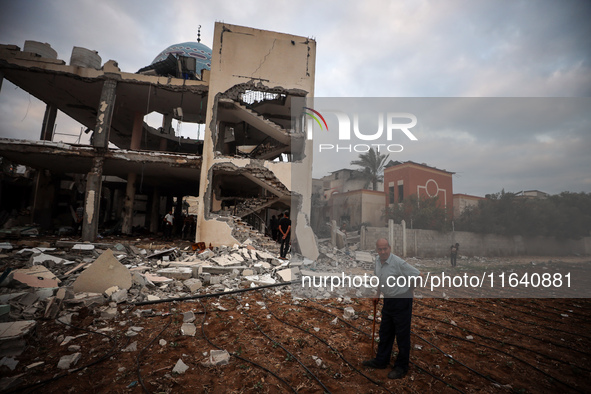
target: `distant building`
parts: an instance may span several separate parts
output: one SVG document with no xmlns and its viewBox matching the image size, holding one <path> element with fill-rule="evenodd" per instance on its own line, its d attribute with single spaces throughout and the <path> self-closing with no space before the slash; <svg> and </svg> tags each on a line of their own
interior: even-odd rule
<svg viewBox="0 0 591 394">
<path fill-rule="evenodd" d="M 312 215 L 312 227 L 327 223 L 335 219 L 339 228 L 345 223 L 349 228 L 358 226 L 362 223 L 369 223 L 373 226 L 384 226 L 382 215 L 384 210 L 383 200 L 384 202 L 383 183 L 378 183 L 378 191 L 368 190 L 368 176 L 359 170 L 345 169 L 339 169 L 320 179 L 313 179 L 313 193 L 316 199 Z"/>
<path fill-rule="evenodd" d="M 483 197 L 476 196 L 465 194 L 453 194 L 453 212 L 454 218 L 459 217 L 463 213 L 465 209 L 470 207 L 477 206 L 478 202 L 486 199 Z"/>
<path fill-rule="evenodd" d="M 533 199 L 546 199 L 549 195 L 550 194 L 537 190 L 526 190 L 528 191 L 523 191 L 516 193 L 517 197 Z"/>
<path fill-rule="evenodd" d="M 328 204 L 331 218 L 336 221 L 339 226 L 345 224 L 349 228 L 355 228 L 363 223 L 368 224 L 374 227 L 381 227 L 386 223 L 383 217 L 384 209 L 384 192 L 363 189 L 333 194 Z"/>
<path fill-rule="evenodd" d="M 368 180 L 366 175 L 362 172 L 358 170 L 344 169 L 339 169 L 341 170 L 334 171 L 320 179 L 314 179 L 314 182 L 317 186 L 317 190 L 321 189 L 321 198 L 326 201 L 330 199 L 332 194 L 339 193 L 349 192 L 349 191 L 366 189 L 368 187 Z M 378 190 L 383 189 L 383 184 L 378 182 Z"/>
<path fill-rule="evenodd" d="M 389 207 L 397 203 L 401 203 L 411 195 L 416 195 L 419 197 L 438 197 L 440 206 L 447 208 L 449 212 L 453 212 L 453 192 L 452 175 L 455 173 L 429 166 L 425 164 L 421 164 L 410 161 L 405 162 L 391 161 L 385 166 L 384 175 L 384 182 L 386 206 Z"/>
</svg>

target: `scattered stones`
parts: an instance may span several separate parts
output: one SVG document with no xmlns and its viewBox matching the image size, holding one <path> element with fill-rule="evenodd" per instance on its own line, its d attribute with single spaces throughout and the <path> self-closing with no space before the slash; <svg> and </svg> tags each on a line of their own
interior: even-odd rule
<svg viewBox="0 0 591 394">
<path fill-rule="evenodd" d="M 194 324 L 190 323 L 183 323 L 181 327 L 181 331 L 182 335 L 187 336 L 195 336 L 196 332 L 196 327 Z"/>
<path fill-rule="evenodd" d="M 343 315 L 344 319 L 349 320 L 355 318 L 355 310 L 351 307 L 346 307 L 345 306 Z"/>
<path fill-rule="evenodd" d="M 59 369 L 63 369 L 65 370 L 69 369 L 77 364 L 81 357 L 81 353 L 74 353 L 74 354 L 62 356 L 59 361 L 57 366 Z"/>
<path fill-rule="evenodd" d="M 225 350 L 211 350 L 209 353 L 209 359 L 207 363 L 206 362 L 207 366 L 218 366 L 225 365 L 229 364 L 230 356 L 230 354 Z"/>
<path fill-rule="evenodd" d="M 282 281 L 287 282 L 291 281 L 292 279 L 292 269 L 288 268 L 278 271 L 277 270 L 277 275 L 279 275 Z"/>
<path fill-rule="evenodd" d="M 185 267 L 178 267 L 174 268 L 165 268 L 157 271 L 156 273 L 161 276 L 167 278 L 180 280 L 184 280 L 188 279 L 192 277 L 192 269 Z"/>
<path fill-rule="evenodd" d="M 4 358 L 0 359 L 0 367 L 5 366 L 9 368 L 12 372 L 14 370 L 19 362 L 19 361 L 11 357 L 2 357 Z"/>
<path fill-rule="evenodd" d="M 120 351 L 124 352 L 133 352 L 137 351 L 137 341 L 134 341 L 125 348 Z"/>
<path fill-rule="evenodd" d="M 190 311 L 189 312 L 185 312 L 183 315 L 183 322 L 186 323 L 191 323 L 195 321 L 196 319 L 194 312 Z"/>
<path fill-rule="evenodd" d="M 192 279 L 188 279 L 183 282 L 184 286 L 191 292 L 194 292 L 200 289 L 203 285 L 202 281 L 198 279 L 190 278 Z"/>
<path fill-rule="evenodd" d="M 127 300 L 128 294 L 128 293 L 127 289 L 120 289 L 112 294 L 111 296 L 111 300 L 114 302 L 118 304 L 123 302 Z"/>
<path fill-rule="evenodd" d="M 189 368 L 189 366 L 184 363 L 181 359 L 179 359 L 176 364 L 172 371 L 173 373 L 182 374 L 188 370 Z"/>
</svg>

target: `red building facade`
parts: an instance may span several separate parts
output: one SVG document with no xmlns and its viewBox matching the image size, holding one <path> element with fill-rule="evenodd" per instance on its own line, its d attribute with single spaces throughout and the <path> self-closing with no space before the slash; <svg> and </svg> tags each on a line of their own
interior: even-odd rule
<svg viewBox="0 0 591 394">
<path fill-rule="evenodd" d="M 451 214 L 453 211 L 453 185 L 452 178 L 453 172 L 442 170 L 422 164 L 415 163 L 411 161 L 404 162 L 390 161 L 384 170 L 384 189 L 386 196 L 386 206 L 389 207 L 396 203 L 400 203 L 410 196 L 415 194 L 419 197 L 439 197 L 438 201 L 441 207 L 446 207 Z"/>
</svg>

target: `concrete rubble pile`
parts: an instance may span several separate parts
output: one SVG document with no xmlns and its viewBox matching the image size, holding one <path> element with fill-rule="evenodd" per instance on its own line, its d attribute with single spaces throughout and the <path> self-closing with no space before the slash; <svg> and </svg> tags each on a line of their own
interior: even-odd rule
<svg viewBox="0 0 591 394">
<path fill-rule="evenodd" d="M 243 244 L 230 247 L 223 246 L 194 251 L 189 245 L 182 250 L 177 247 L 154 249 L 154 245 L 93 244 L 81 244 L 58 241 L 56 246 L 21 247 L 3 242 L 0 261 L 5 268 L 0 286 L 1 321 L 46 318 L 56 318 L 71 307 L 102 305 L 112 302 L 118 304 L 184 297 L 201 293 L 210 293 L 271 284 L 288 281 L 290 276 L 285 274 L 290 262 L 278 259 L 274 253 L 256 248 L 253 241 L 247 240 Z"/>
<path fill-rule="evenodd" d="M 27 240 L 0 243 L 0 330 L 0 368 L 6 366 L 13 370 L 18 363 L 18 357 L 27 348 L 27 338 L 35 332 L 35 328 L 42 320 L 57 319 L 66 324 L 83 308 L 88 308 L 97 321 L 105 324 L 123 317 L 138 302 L 177 298 L 285 282 L 290 280 L 288 261 L 278 259 L 275 250 L 270 251 L 260 246 L 268 244 L 258 240 L 247 239 L 240 245 L 205 248 L 197 243 L 183 248 L 139 242 L 126 244 L 118 243 L 80 243 L 62 240 L 51 242 Z M 78 352 L 74 351 L 57 365 L 58 369 L 74 368 L 80 357 Z M 183 326 L 183 335 L 195 335 L 195 327 L 190 319 Z M 141 328 L 130 327 L 127 336 L 137 335 Z"/>
<path fill-rule="evenodd" d="M 65 240 L 44 242 L 35 239 L 0 243 L 0 364 L 0 368 L 9 367 L 12 371 L 18 366 L 20 356 L 28 347 L 27 341 L 35 332 L 37 325 L 55 319 L 67 326 L 84 309 L 93 317 L 93 330 L 109 329 L 110 325 L 123 325 L 129 338 L 140 334 L 143 327 L 133 325 L 132 319 L 155 315 L 149 305 L 145 307 L 133 305 L 139 302 L 165 300 L 289 282 L 298 282 L 302 275 L 316 275 L 331 271 L 353 270 L 357 273 L 371 271 L 373 258 L 370 253 L 334 248 L 328 244 L 321 245 L 321 256 L 316 262 L 295 254 L 288 261 L 277 258 L 277 246 L 253 237 L 231 247 L 226 246 L 207 248 L 203 245 L 187 243 L 182 247 L 155 244 L 140 240 L 124 243 L 81 243 Z M 69 351 L 55 364 L 56 372 L 76 368 L 84 351 L 76 341 L 76 334 L 55 333 L 55 339 Z M 183 313 L 183 322 L 180 335 L 195 336 L 197 329 L 193 312 Z M 326 288 L 312 289 L 312 296 L 319 297 L 327 296 Z M 123 351 L 130 352 L 137 351 L 137 343 L 132 343 Z M 6 381 L 0 381 L 0 389 L 6 388 Z M 44 364 L 44 360 L 36 360 L 35 366 Z M 213 359 L 208 362 L 216 366 L 218 361 Z M 291 286 L 280 289 L 289 293 Z M 183 370 L 184 366 L 179 363 L 177 370 Z M 345 299 L 351 299 L 343 292 Z"/>
<path fill-rule="evenodd" d="M 350 286 L 348 280 L 342 280 L 343 276 L 350 279 L 373 275 L 375 257 L 372 253 L 358 250 L 358 244 L 346 245 L 341 248 L 334 247 L 329 240 L 320 240 L 319 247 L 320 256 L 314 261 L 297 255 L 292 257 L 290 265 L 292 278 L 298 280 L 292 287 L 292 295 L 296 297 L 311 298 L 369 297 L 376 291 L 369 286 L 369 282 L 361 283 L 352 280 Z M 302 277 L 311 278 L 310 282 L 302 280 Z M 339 284 L 336 278 L 341 278 Z"/>
</svg>

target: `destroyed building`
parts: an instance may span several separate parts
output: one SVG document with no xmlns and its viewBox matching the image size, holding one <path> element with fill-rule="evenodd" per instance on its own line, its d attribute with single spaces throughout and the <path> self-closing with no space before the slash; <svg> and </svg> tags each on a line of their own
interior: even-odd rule
<svg viewBox="0 0 591 394">
<path fill-rule="evenodd" d="M 0 45 L 0 79 L 6 79 L 47 104 L 39 141 L 0 139 L 0 158 L 37 169 L 31 185 L 30 220 L 47 230 L 71 221 L 76 208 L 83 210 L 82 240 L 95 241 L 103 225 L 120 226 L 122 234 L 131 234 L 135 225 L 154 233 L 158 232 L 164 214 L 173 208 L 178 223 L 181 219 L 183 196 L 197 196 L 198 206 L 194 240 L 214 245 L 233 245 L 240 237 L 240 222 L 247 222 L 263 233 L 272 214 L 290 209 L 295 229 L 294 246 L 306 256 L 316 258 L 318 253 L 313 233 L 309 227 L 311 177 L 292 178 L 291 173 L 311 174 L 312 156 L 310 142 L 305 139 L 304 123 L 294 116 L 295 101 L 313 97 L 314 89 L 316 42 L 312 39 L 216 22 L 212 50 L 199 42 L 172 45 L 160 53 L 151 64 L 135 72 L 121 71 L 114 59 L 103 63 L 95 51 L 74 47 L 69 65 L 48 45 L 28 40 L 22 50 L 15 45 Z M 52 142 L 57 110 L 83 125 L 92 136 L 90 146 Z M 200 124 L 203 128 L 202 139 L 181 138 L 172 126 L 173 119 L 184 124 Z M 154 113 L 162 115 L 162 127 L 152 127 L 145 120 L 146 115 Z M 1 191 L 7 194 L 8 183 Z"/>
</svg>

